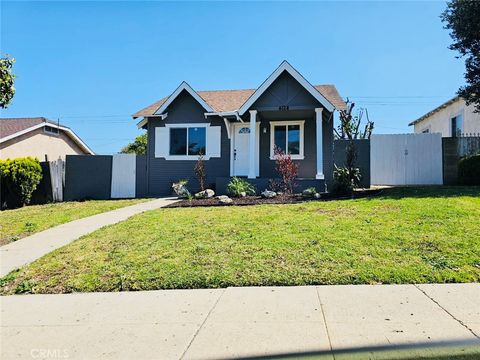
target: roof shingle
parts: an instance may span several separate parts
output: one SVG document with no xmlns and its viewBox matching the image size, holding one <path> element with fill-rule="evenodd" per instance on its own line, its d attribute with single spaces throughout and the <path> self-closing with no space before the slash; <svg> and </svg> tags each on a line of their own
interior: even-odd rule
<svg viewBox="0 0 480 360">
<path fill-rule="evenodd" d="M 0 118 L 0 139 L 14 134 L 27 129 L 36 125 L 46 122 L 53 123 L 53 122 L 43 117 L 31 117 L 27 118 Z"/>
<path fill-rule="evenodd" d="M 201 91 L 197 91 L 197 94 L 203 98 L 215 111 L 220 112 L 238 110 L 255 91 L 255 89 L 242 89 L 240 90 L 223 90 Z M 346 106 L 344 100 L 342 99 L 334 85 L 316 85 L 315 88 L 330 102 L 339 110 L 345 109 Z M 144 117 L 154 114 L 169 97 L 164 97 L 158 101 L 144 108 L 133 114 L 133 118 Z"/>
</svg>

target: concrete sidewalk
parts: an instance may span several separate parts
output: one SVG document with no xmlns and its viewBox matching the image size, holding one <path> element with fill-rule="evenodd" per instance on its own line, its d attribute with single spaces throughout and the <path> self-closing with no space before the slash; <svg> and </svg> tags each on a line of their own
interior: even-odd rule
<svg viewBox="0 0 480 360">
<path fill-rule="evenodd" d="M 480 358 L 480 284 L 449 284 L 445 285 L 310 286 L 306 287 L 260 287 L 194 290 L 170 290 L 145 292 L 10 296 L 1 297 L 1 359 L 41 357 L 79 359 L 209 359 L 283 355 L 297 356 L 306 355 L 330 359 L 355 358 L 414 358 L 421 356 L 432 358 L 447 354 L 460 354 L 474 358 Z"/>
<path fill-rule="evenodd" d="M 175 199 L 163 198 L 133 205 L 66 223 L 0 247 L 0 277 L 4 276 L 13 270 L 34 261 L 44 255 L 104 226 L 111 225 L 125 220 L 132 216 L 148 210 L 156 209 L 167 205 L 176 201 Z"/>
</svg>

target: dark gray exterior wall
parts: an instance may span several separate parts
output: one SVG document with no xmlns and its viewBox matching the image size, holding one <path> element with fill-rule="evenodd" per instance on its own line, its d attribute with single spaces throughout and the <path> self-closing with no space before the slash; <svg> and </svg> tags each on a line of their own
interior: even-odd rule
<svg viewBox="0 0 480 360">
<path fill-rule="evenodd" d="M 94 156 L 86 155 L 66 155 L 65 183 L 64 198 L 67 201 L 87 199 L 110 199 L 111 193 L 112 165 L 112 156 L 106 156 L 98 155 Z"/>
<path fill-rule="evenodd" d="M 210 122 L 212 126 L 221 126 L 221 158 L 211 158 L 205 161 L 205 165 L 207 178 L 206 180 L 207 186 L 214 187 L 216 177 L 225 176 L 229 176 L 230 162 L 230 141 L 227 136 L 225 125 L 221 118 L 210 119 L 206 120 L 204 114 L 206 111 L 191 95 L 184 91 L 177 98 L 169 107 L 168 112 L 168 116 L 164 121 L 157 118 L 150 118 L 148 122 L 148 144 L 147 175 L 148 179 L 147 184 L 149 196 L 163 196 L 171 194 L 171 184 L 181 179 L 186 179 L 190 182 L 188 186 L 191 191 L 198 191 L 199 185 L 194 175 L 195 160 L 167 160 L 163 158 L 155 158 L 155 127 L 162 127 L 166 124 L 185 123 L 203 123 Z"/>
<path fill-rule="evenodd" d="M 168 108 L 168 116 L 164 121 L 154 117 L 148 119 L 147 192 L 149 196 L 159 196 L 170 195 L 172 183 L 181 179 L 189 179 L 189 190 L 194 191 L 198 190 L 198 183 L 194 175 L 195 160 L 166 160 L 162 158 L 155 158 L 155 128 L 166 124 L 185 123 L 201 123 L 210 122 L 212 126 L 221 126 L 221 157 L 206 160 L 207 187 L 215 187 L 216 177 L 230 177 L 230 145 L 223 119 L 219 117 L 204 118 L 205 109 L 185 90 Z M 270 157 L 270 126 L 269 121 L 294 120 L 305 120 L 304 135 L 304 160 L 297 160 L 300 178 L 315 179 L 316 171 L 316 125 L 314 109 L 322 105 L 288 73 L 283 73 L 250 108 L 258 110 L 258 119 L 261 123 L 260 128 L 260 153 L 259 158 L 260 178 L 276 178 L 275 163 Z M 325 180 L 329 188 L 332 184 L 333 176 L 333 121 L 332 114 L 324 109 L 323 114 L 323 155 Z M 243 118 L 248 126 L 249 118 L 248 111 Z M 288 111 L 279 111 L 280 106 L 288 106 Z M 319 187 L 318 191 L 324 191 L 323 183 Z M 262 131 L 266 127 L 266 134 Z"/>
<path fill-rule="evenodd" d="M 260 128 L 260 177 L 273 178 L 278 176 L 275 169 L 275 161 L 270 159 L 270 121 L 305 120 L 304 131 L 304 160 L 294 160 L 299 166 L 299 178 L 315 179 L 316 173 L 316 119 L 315 108 L 323 106 L 288 73 L 283 73 L 250 108 L 258 110 L 261 123 Z M 331 113 L 324 109 L 322 114 L 323 118 L 323 169 L 327 186 L 331 186 L 333 178 L 333 118 Z M 288 110 L 279 112 L 278 108 L 288 106 Z"/>
<path fill-rule="evenodd" d="M 361 186 L 364 188 L 370 188 L 370 140 L 366 139 L 358 139 L 354 141 L 357 153 L 357 166 L 359 169 L 362 177 L 361 182 Z M 334 140 L 334 163 L 339 167 L 344 166 L 346 162 L 346 149 L 350 141 L 348 140 Z"/>
</svg>

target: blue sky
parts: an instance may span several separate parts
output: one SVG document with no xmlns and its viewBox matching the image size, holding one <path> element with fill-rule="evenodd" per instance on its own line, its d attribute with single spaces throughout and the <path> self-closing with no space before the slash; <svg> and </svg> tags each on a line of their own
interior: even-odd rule
<svg viewBox="0 0 480 360">
<path fill-rule="evenodd" d="M 457 88 L 463 84 L 464 62 L 455 58 L 455 53 L 447 48 L 451 41 L 439 18 L 445 6 L 444 2 L 224 2 L 9 2 L 1 0 L 1 54 L 7 53 L 16 58 L 15 72 L 17 93 L 10 108 L 1 112 L 1 117 L 45 116 L 72 127 L 97 153 L 105 154 L 117 152 L 126 143 L 140 133 L 130 115 L 139 109 L 169 94 L 185 79 L 195 90 L 204 90 L 257 87 L 285 58 L 313 84 L 335 83 L 341 95 L 368 109 L 371 119 L 375 121 L 377 133 L 410 132 L 407 123 L 455 95 Z"/>
</svg>

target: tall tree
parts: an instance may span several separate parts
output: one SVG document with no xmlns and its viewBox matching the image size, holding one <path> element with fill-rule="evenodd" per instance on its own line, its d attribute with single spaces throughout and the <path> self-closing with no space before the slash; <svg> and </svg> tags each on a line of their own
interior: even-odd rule
<svg viewBox="0 0 480 360">
<path fill-rule="evenodd" d="M 16 60 L 7 56 L 0 59 L 0 108 L 4 109 L 8 107 L 15 93 L 14 80 L 15 76 L 12 72 L 13 65 Z"/>
<path fill-rule="evenodd" d="M 476 0 L 453 0 L 447 3 L 447 8 L 441 16 L 442 21 L 446 23 L 444 28 L 450 30 L 450 35 L 454 42 L 448 47 L 452 50 L 458 51 L 460 54 L 459 58 L 465 57 L 466 70 L 465 75 L 466 85 L 462 87 L 458 90 L 458 94 L 466 100 L 467 104 L 475 104 L 476 112 L 480 112 L 480 1 Z"/>
<path fill-rule="evenodd" d="M 139 155 L 144 154 L 146 154 L 147 144 L 147 133 L 137 136 L 133 142 L 128 144 L 124 147 L 121 149 L 120 153 L 131 153 Z"/>
</svg>

